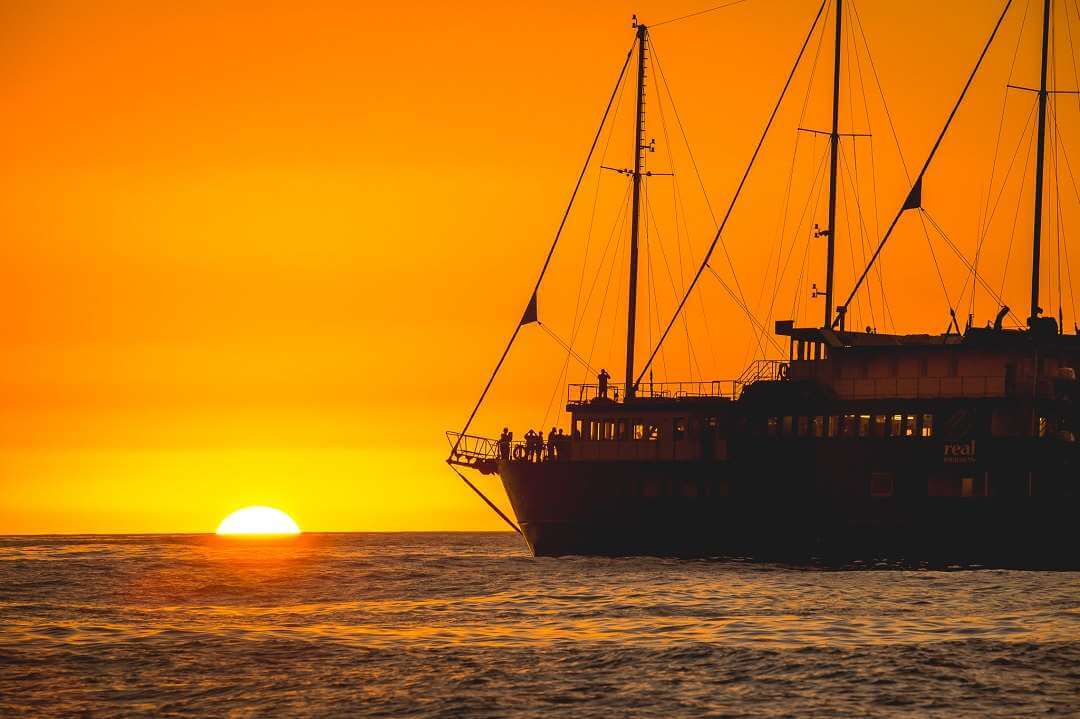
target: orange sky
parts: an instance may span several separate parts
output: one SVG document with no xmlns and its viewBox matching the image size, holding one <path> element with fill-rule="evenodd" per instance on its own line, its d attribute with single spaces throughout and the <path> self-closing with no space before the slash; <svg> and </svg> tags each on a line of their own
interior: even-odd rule
<svg viewBox="0 0 1080 719">
<path fill-rule="evenodd" d="M 629 42 L 631 12 L 651 22 L 699 10 L 702 3 L 515 3 L 191 2 L 12 0 L 0 12 L 1 175 L 0 314 L 0 532 L 211 531 L 230 510 L 252 503 L 281 507 L 308 530 L 499 529 L 500 522 L 445 468 L 443 430 L 459 427 L 522 308 Z M 715 209 L 724 208 L 818 3 L 814 0 L 751 0 L 733 8 L 655 29 L 656 48 Z M 919 166 L 1001 8 L 987 0 L 862 2 L 858 7 L 909 168 Z M 1024 2 L 1019 2 L 927 180 L 924 203 L 970 258 Z M 801 104 L 808 88 L 803 75 L 725 236 L 749 298 L 766 297 Z M 526 330 L 476 429 L 491 433 L 510 421 L 520 433 L 540 419 L 559 383 L 563 354 L 540 329 Z M 746 322 L 708 277 L 689 325 L 696 356 L 673 339 L 664 376 L 734 377 L 751 356 Z M 918 223 L 910 220 L 890 243 L 885 276 L 894 321 L 883 329 L 940 331 L 948 320 L 940 286 Z M 593 242 L 607 237 L 626 180 L 592 173 L 541 298 L 541 318 L 568 337 L 592 198 L 600 187 Z M 675 170 L 687 203 L 686 235 L 668 242 L 674 285 L 684 280 L 712 236 L 704 204 L 666 106 L 669 137 L 656 124 L 661 102 L 651 101 L 652 168 Z M 991 284 L 998 286 L 1018 196 L 1020 217 L 1006 285 L 1007 300 L 1024 317 L 1031 217 L 1029 179 L 1020 196 L 1018 164 L 984 249 Z M 841 114 L 847 132 L 872 130 L 880 228 L 902 198 L 903 173 L 876 93 L 864 113 L 861 93 Z M 819 322 L 820 304 L 808 299 L 810 282 L 823 283 L 818 242 L 802 259 L 809 228 L 796 224 L 794 260 L 774 318 L 786 318 L 799 296 L 801 322 Z M 603 315 L 592 359 L 621 377 L 620 310 L 614 298 Z M 805 125 L 827 128 L 831 34 L 822 47 Z M 1031 6 L 1012 81 L 1037 85 L 1037 16 Z M 1058 120 L 1074 172 L 1080 173 L 1080 103 L 1061 95 Z M 671 179 L 652 179 L 659 243 L 674 226 Z M 803 135 L 791 204 L 806 201 L 817 144 Z M 1010 155 L 1031 102 L 1022 95 L 1010 99 L 1001 153 Z M 934 247 L 955 304 L 966 274 L 937 238 Z M 618 167 L 631 163 L 624 106 L 605 159 Z M 1075 84 L 1061 4 L 1061 36 L 1057 38 L 1059 87 Z M 657 258 L 656 315 L 667 317 L 675 295 Z M 1077 228 L 1077 198 L 1061 163 L 1064 226 Z M 837 292 L 846 295 L 858 250 L 841 244 Z M 983 324 L 997 309 L 984 293 L 977 298 L 975 322 Z M 1066 284 L 1063 303 L 1067 327 L 1075 320 Z M 820 202 L 806 220 L 826 224 Z M 613 298 L 626 270 L 615 263 Z M 1073 12 L 1071 28 L 1080 48 L 1080 22 Z M 1043 302 L 1056 313 L 1056 288 Z M 480 483 L 502 497 L 494 479 Z"/>
</svg>

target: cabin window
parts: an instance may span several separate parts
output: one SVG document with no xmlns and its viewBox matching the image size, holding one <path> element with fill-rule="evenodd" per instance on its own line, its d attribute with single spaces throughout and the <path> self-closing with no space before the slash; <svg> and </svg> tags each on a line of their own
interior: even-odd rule
<svg viewBox="0 0 1080 719">
<path fill-rule="evenodd" d="M 889 497 L 893 496 L 894 490 L 894 477 L 892 473 L 882 472 L 873 472 L 870 478 L 870 495 L 873 497 Z"/>
<path fill-rule="evenodd" d="M 616 425 L 616 439 L 622 441 L 627 439 L 627 420 L 623 419 L 618 419 Z"/>
<path fill-rule="evenodd" d="M 858 416 L 858 437 L 867 437 L 869 434 L 871 423 L 871 416 L 866 414 Z"/>
<path fill-rule="evenodd" d="M 842 436 L 845 438 L 853 438 L 858 436 L 859 419 L 858 415 L 848 414 L 843 416 Z"/>
<path fill-rule="evenodd" d="M 921 437 L 928 438 L 933 436 L 933 414 L 923 414 L 922 416 Z"/>
<path fill-rule="evenodd" d="M 657 441 L 660 436 L 660 426 L 653 424 L 649 424 L 646 429 L 645 439 L 648 441 Z"/>
<path fill-rule="evenodd" d="M 788 437 L 792 436 L 793 432 L 793 416 L 784 416 L 783 419 L 782 431 L 783 435 Z"/>
<path fill-rule="evenodd" d="M 710 416 L 705 419 L 704 426 L 709 429 L 714 431 L 718 429 L 719 425 L 718 417 Z"/>
<path fill-rule="evenodd" d="M 835 415 L 827 416 L 827 436 L 830 438 L 835 438 L 839 435 L 840 429 L 840 417 Z"/>
<path fill-rule="evenodd" d="M 1037 436 L 1041 438 L 1049 436 L 1050 426 L 1048 418 L 1040 416 L 1037 420 Z"/>
<path fill-rule="evenodd" d="M 673 440 L 681 440 L 686 436 L 687 424 L 686 418 L 674 418 L 672 423 L 673 435 Z"/>
<path fill-rule="evenodd" d="M 602 439 L 605 440 L 610 441 L 615 439 L 615 424 L 613 420 L 605 419 L 602 423 Z"/>
<path fill-rule="evenodd" d="M 884 438 L 887 436 L 888 424 L 888 416 L 877 414 L 873 416 L 872 433 L 875 438 Z"/>
<path fill-rule="evenodd" d="M 579 439 L 583 437 L 583 431 L 584 421 L 579 418 L 574 420 L 574 425 L 573 432 L 574 438 Z"/>
<path fill-rule="evenodd" d="M 812 432 L 814 437 L 819 438 L 824 437 L 825 431 L 825 417 L 821 416 L 815 416 L 812 420 Z"/>
<path fill-rule="evenodd" d="M 779 420 L 775 417 L 769 417 L 766 421 L 766 432 L 767 436 L 774 437 L 778 436 Z"/>
<path fill-rule="evenodd" d="M 908 437 L 913 437 L 916 433 L 916 425 L 917 419 L 916 415 L 910 414 L 904 414 L 904 421 L 903 436 Z"/>
<path fill-rule="evenodd" d="M 965 497 L 987 496 L 986 489 L 987 485 L 985 477 L 962 477 L 960 484 L 960 496 Z"/>
<path fill-rule="evenodd" d="M 900 437 L 903 433 L 903 415 L 899 414 L 893 414 L 890 418 L 890 436 L 895 437 Z"/>
<path fill-rule="evenodd" d="M 645 437 L 645 425 L 641 419 L 634 419 L 632 425 L 632 440 L 643 440 Z"/>
<path fill-rule="evenodd" d="M 593 419 L 589 419 L 589 429 L 588 440 L 596 441 L 600 439 L 601 424 L 599 420 Z"/>
<path fill-rule="evenodd" d="M 807 436 L 809 433 L 809 418 L 804 416 L 797 417 L 797 430 L 798 436 L 803 437 Z"/>
</svg>

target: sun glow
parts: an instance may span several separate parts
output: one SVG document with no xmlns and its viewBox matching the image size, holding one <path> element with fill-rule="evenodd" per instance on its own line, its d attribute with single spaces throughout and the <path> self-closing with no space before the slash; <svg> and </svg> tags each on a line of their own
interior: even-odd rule
<svg viewBox="0 0 1080 719">
<path fill-rule="evenodd" d="M 251 506 L 234 511 L 221 522 L 216 531 L 217 535 L 290 535 L 299 534 L 301 530 L 295 521 L 288 515 L 280 510 L 271 507 L 261 506 Z"/>
</svg>

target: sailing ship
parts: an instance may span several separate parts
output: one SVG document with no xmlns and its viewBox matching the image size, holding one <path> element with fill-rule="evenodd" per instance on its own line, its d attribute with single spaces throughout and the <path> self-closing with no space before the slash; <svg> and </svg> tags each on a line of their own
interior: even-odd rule
<svg viewBox="0 0 1080 719">
<path fill-rule="evenodd" d="M 1076 441 L 1080 337 L 1040 309 L 1040 275 L 1048 101 L 1047 67 L 1052 0 L 1042 0 L 1041 85 L 1036 89 L 1038 114 L 1031 257 L 1031 291 L 1027 320 L 1007 328 L 1011 310 L 1002 302 L 993 325 L 961 328 L 953 312 L 945 333 L 893 334 L 847 327 L 848 308 L 903 215 L 921 209 L 923 179 L 1012 3 L 1007 2 L 938 138 L 846 301 L 834 297 L 841 60 L 844 0 L 833 0 L 835 31 L 827 225 L 817 233 L 828 243 L 823 322 L 818 326 L 797 326 L 794 320 L 776 320 L 773 333 L 786 348 L 786 358 L 757 360 L 738 380 L 654 383 L 648 374 L 657 351 L 642 365 L 635 364 L 638 249 L 645 153 L 649 152 L 644 104 L 650 42 L 649 27 L 635 22 L 635 41 L 622 72 L 636 59 L 636 106 L 631 194 L 625 378 L 621 385 L 572 384 L 566 397 L 571 431 L 541 459 L 536 448 L 469 433 L 490 381 L 461 432 L 447 432 L 451 448 L 446 462 L 541 556 L 578 555 L 745 556 L 782 560 L 891 558 L 918 561 L 1033 567 L 1078 567 L 1077 518 L 1080 513 L 1080 445 Z M 760 141 L 705 257 L 656 346 L 664 341 L 706 267 L 761 146 Z M 466 475 L 462 469 L 500 477 L 515 519 L 511 519 Z M 537 292 L 551 258 L 550 251 L 524 314 L 491 377 L 497 375 L 519 330 L 537 319 Z M 828 0 L 821 5 L 778 102 L 778 108 L 818 24 L 828 22 Z"/>
</svg>

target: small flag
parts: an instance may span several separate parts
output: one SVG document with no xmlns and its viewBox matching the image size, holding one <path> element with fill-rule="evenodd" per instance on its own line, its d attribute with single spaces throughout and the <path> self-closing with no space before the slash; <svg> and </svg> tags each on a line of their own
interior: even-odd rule
<svg viewBox="0 0 1080 719">
<path fill-rule="evenodd" d="M 916 181 L 911 190 L 903 206 L 902 210 L 904 211 L 912 209 L 917 209 L 921 208 L 922 182 L 922 175 Z"/>
<path fill-rule="evenodd" d="M 526 308 L 519 324 L 522 326 L 538 321 L 538 313 L 537 296 L 535 292 L 534 292 Z"/>
</svg>

